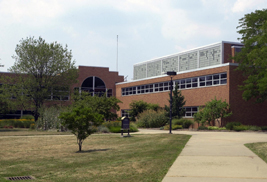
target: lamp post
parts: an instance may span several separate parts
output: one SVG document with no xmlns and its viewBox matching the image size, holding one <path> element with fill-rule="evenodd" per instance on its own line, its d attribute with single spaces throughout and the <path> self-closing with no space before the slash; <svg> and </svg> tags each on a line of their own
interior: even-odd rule
<svg viewBox="0 0 267 182">
<path fill-rule="evenodd" d="M 168 70 L 167 75 L 171 77 L 170 86 L 170 118 L 169 127 L 170 125 L 169 130 L 169 134 L 172 134 L 172 94 L 173 86 L 172 77 L 176 75 L 176 72 L 174 71 L 169 71 Z"/>
</svg>

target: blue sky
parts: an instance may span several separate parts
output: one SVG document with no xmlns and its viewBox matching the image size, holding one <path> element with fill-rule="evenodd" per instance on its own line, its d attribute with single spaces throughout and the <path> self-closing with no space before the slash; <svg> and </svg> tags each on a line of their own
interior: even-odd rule
<svg viewBox="0 0 267 182">
<path fill-rule="evenodd" d="M 120 75 L 128 76 L 128 80 L 133 79 L 133 66 L 134 64 L 155 58 L 222 41 L 238 41 L 237 27 L 240 18 L 249 13 L 266 8 L 267 4 L 267 0 L 157 0 L 75 0 L 77 1 L 65 0 L 0 0 L 0 63 L 5 67 L 0 67 L 0 71 L 6 71 L 15 63 L 11 56 L 15 54 L 15 48 L 20 40 L 32 36 L 36 38 L 40 36 L 48 42 L 52 42 L 56 41 L 64 45 L 68 44 L 68 48 L 72 50 L 74 59 L 77 65 L 109 67 L 111 71 L 116 71 L 117 47 L 117 35 L 119 36 L 118 51 L 118 58 L 119 62 L 118 69 Z"/>
</svg>

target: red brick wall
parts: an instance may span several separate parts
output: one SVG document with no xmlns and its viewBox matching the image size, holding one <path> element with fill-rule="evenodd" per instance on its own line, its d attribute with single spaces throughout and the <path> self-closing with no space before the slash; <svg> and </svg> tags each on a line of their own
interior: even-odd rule
<svg viewBox="0 0 267 182">
<path fill-rule="evenodd" d="M 167 81 L 171 81 L 169 75 L 164 77 L 144 80 L 142 81 L 128 82 L 124 84 L 116 84 L 116 92 L 117 98 L 121 100 L 124 103 L 120 104 L 121 109 L 129 109 L 129 104 L 134 100 L 142 100 L 149 103 L 156 103 L 163 107 L 165 105 L 169 104 L 168 100 L 169 98 L 169 91 L 164 92 L 152 93 L 136 95 L 122 96 L 121 93 L 121 88 L 147 84 Z M 227 83 L 226 85 L 206 87 L 189 89 L 182 90 L 182 95 L 184 95 L 186 102 L 185 106 L 201 106 L 210 100 L 215 98 L 225 100 L 229 103 L 229 84 Z M 229 72 L 229 66 L 224 66 L 222 67 L 192 72 L 181 74 L 176 75 L 173 79 L 174 80 L 194 77 L 218 73 Z M 120 111 L 116 114 L 121 115 Z M 229 78 L 227 81 L 228 82 Z"/>
<path fill-rule="evenodd" d="M 240 122 L 246 125 L 250 125 L 267 126 L 267 102 L 261 103 L 255 103 L 255 100 L 245 101 L 242 97 L 242 95 L 243 91 L 239 90 L 239 89 L 238 85 L 242 85 L 244 78 L 241 73 L 240 71 L 236 71 L 236 66 L 232 66 L 229 73 L 230 95 L 230 104 L 233 115 L 228 119 L 225 121 L 235 121 Z"/>
<path fill-rule="evenodd" d="M 94 76 L 98 77 L 103 80 L 103 81 L 108 89 L 112 89 L 112 95 L 115 96 L 116 92 L 116 90 L 115 83 L 122 82 L 124 81 L 124 77 L 118 75 L 118 72 L 113 72 L 109 71 L 109 68 L 103 67 L 97 67 L 83 66 L 79 66 L 79 72 L 78 83 L 74 84 L 73 87 L 81 87 L 81 86 L 83 82 L 86 78 Z"/>
</svg>

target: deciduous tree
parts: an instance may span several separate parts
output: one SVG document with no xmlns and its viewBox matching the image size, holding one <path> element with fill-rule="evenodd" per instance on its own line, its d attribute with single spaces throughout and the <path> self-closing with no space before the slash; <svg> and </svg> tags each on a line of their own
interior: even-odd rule
<svg viewBox="0 0 267 182">
<path fill-rule="evenodd" d="M 39 110 L 44 103 L 45 99 L 51 98 L 51 94 L 56 95 L 63 94 L 64 96 L 70 92 L 70 85 L 77 81 L 78 74 L 77 69 L 74 65 L 75 62 L 72 59 L 72 52 L 68 50 L 67 44 L 64 48 L 61 44 L 56 42 L 48 43 L 40 37 L 36 40 L 33 36 L 20 41 L 15 50 L 16 54 L 13 57 L 15 61 L 14 65 L 8 70 L 15 74 L 5 79 L 6 86 L 8 87 L 7 91 L 12 93 L 13 97 L 16 99 L 17 107 L 22 107 L 26 109 L 25 107 L 29 107 L 33 108 L 35 121 L 37 121 L 39 114 Z"/>
<path fill-rule="evenodd" d="M 238 32 L 243 37 L 239 38 L 244 45 L 240 52 L 233 57 L 234 60 L 239 63 L 239 67 L 237 69 L 242 71 L 246 79 L 240 87 L 243 91 L 243 99 L 248 100 L 254 98 L 258 102 L 263 102 L 267 100 L 267 8 L 262 10 L 257 10 L 249 14 L 247 14 L 239 20 Z"/>
<path fill-rule="evenodd" d="M 215 96 L 215 99 L 213 99 L 205 104 L 205 106 L 199 109 L 200 111 L 193 115 L 196 122 L 201 122 L 203 125 L 207 123 L 210 125 L 215 125 L 215 120 L 221 118 L 221 119 L 224 118 L 228 117 L 232 115 L 232 112 L 230 111 L 230 107 L 228 103 L 225 101 L 222 102 L 222 100 L 217 100 Z"/>
<path fill-rule="evenodd" d="M 87 137 L 96 131 L 96 127 L 100 125 L 103 121 L 103 115 L 93 112 L 91 108 L 85 107 L 81 105 L 76 107 L 75 107 L 69 112 L 64 112 L 60 114 L 59 118 L 63 120 L 62 125 L 68 128 L 75 135 L 77 139 L 77 143 L 79 146 L 79 151 L 81 151 L 83 142 Z"/>
</svg>

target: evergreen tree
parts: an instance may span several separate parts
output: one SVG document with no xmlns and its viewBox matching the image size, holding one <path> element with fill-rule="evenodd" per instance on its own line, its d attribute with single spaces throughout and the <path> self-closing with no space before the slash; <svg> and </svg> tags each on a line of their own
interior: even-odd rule
<svg viewBox="0 0 267 182">
<path fill-rule="evenodd" d="M 179 119 L 184 116 L 185 112 L 185 109 L 182 107 L 185 105 L 186 101 L 184 100 L 184 96 L 182 95 L 180 90 L 178 90 L 178 84 L 176 84 L 175 87 L 174 91 L 171 93 L 173 93 L 172 100 L 172 117 L 175 118 Z M 166 105 L 165 104 L 165 109 L 169 115 L 170 112 L 170 107 Z M 170 97 L 170 94 L 169 95 Z M 169 101 L 170 103 L 170 100 Z"/>
</svg>

